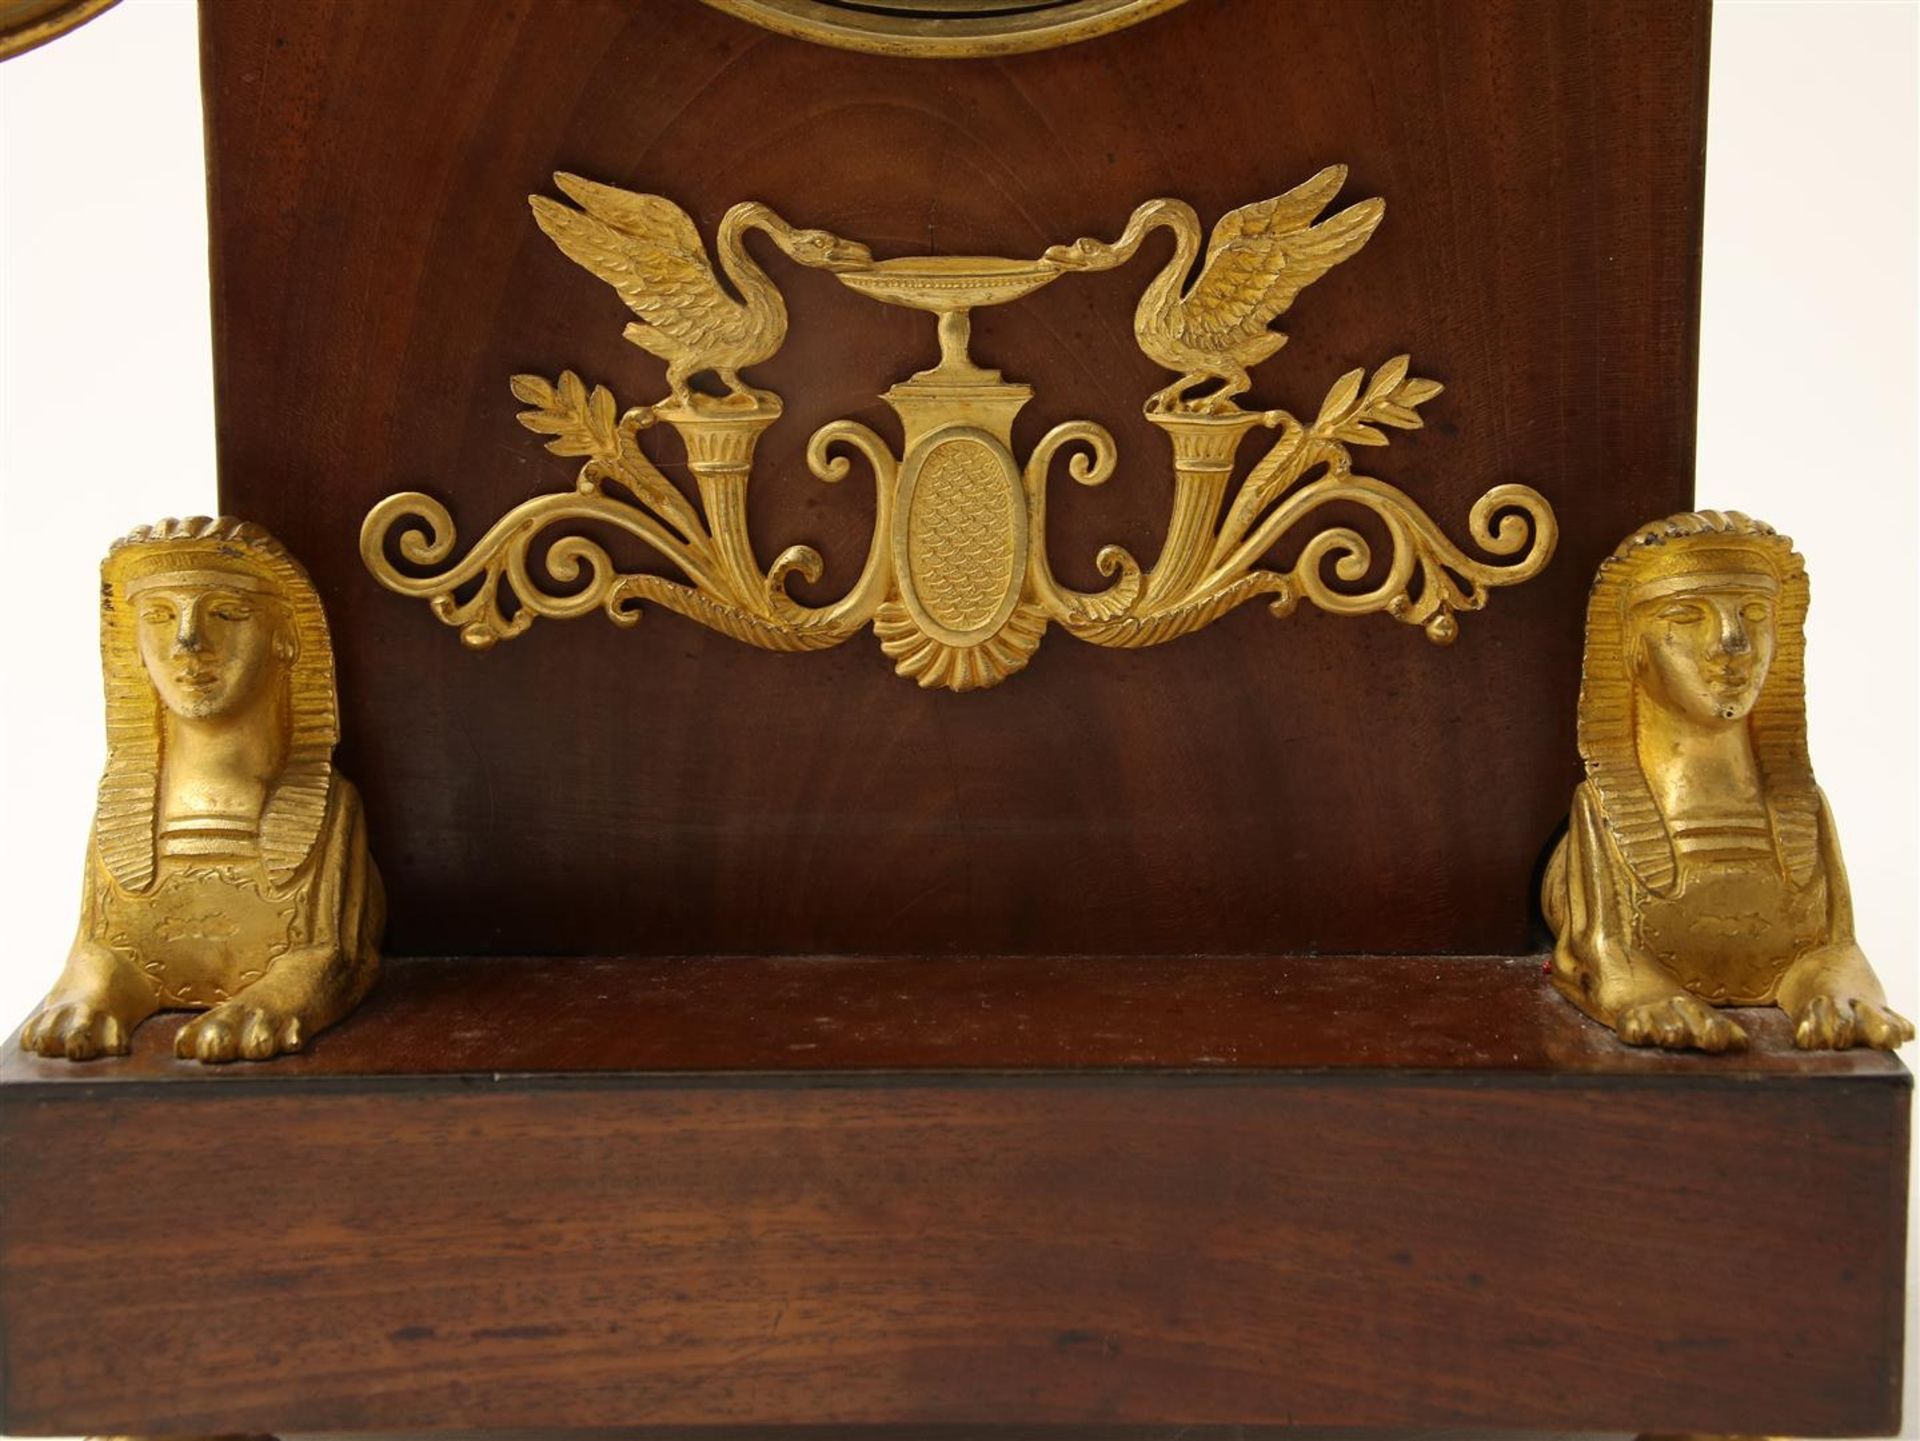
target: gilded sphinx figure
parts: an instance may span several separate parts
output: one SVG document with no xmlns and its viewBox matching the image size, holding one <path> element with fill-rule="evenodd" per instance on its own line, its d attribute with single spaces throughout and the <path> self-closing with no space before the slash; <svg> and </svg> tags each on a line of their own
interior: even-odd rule
<svg viewBox="0 0 1920 1441">
<path fill-rule="evenodd" d="M 79 930 L 64 971 L 22 1033 L 26 1050 L 78 1060 L 127 1052 L 134 1029 L 159 1009 L 202 1010 L 177 1034 L 176 1053 L 200 1061 L 262 1060 L 292 1050 L 351 1011 L 376 980 L 385 902 L 356 790 L 331 764 L 339 725 L 333 657 L 325 614 L 309 577 L 285 549 L 257 524 L 195 517 L 141 528 L 114 544 L 102 565 L 101 629 L 109 749 L 88 851 Z"/>
<path fill-rule="evenodd" d="M 1913 1038 L 1913 1026 L 1888 1007 L 1880 984 L 1854 939 L 1850 893 L 1832 818 L 1813 776 L 1807 751 L 1804 687 L 1804 626 L 1809 590 L 1803 561 L 1783 535 L 1741 514 L 1706 511 L 1673 516 L 1638 530 L 1600 567 L 1588 604 L 1577 738 L 1587 777 L 1575 793 L 1568 831 L 1549 862 L 1542 903 L 1556 937 L 1551 973 L 1559 991 L 1630 1044 L 1724 1050 L 1745 1046 L 1745 1031 L 1718 1007 L 1777 1005 L 1789 1014 L 1799 1048 L 1894 1047 Z"/>
</svg>

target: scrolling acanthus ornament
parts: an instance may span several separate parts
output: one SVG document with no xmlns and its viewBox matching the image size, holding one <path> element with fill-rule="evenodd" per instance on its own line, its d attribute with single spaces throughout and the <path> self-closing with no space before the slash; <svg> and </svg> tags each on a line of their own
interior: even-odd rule
<svg viewBox="0 0 1920 1441">
<path fill-rule="evenodd" d="M 1283 617 L 1303 599 L 1337 615 L 1385 612 L 1446 645 L 1457 635 L 1456 613 L 1481 608 L 1491 587 L 1528 580 L 1549 562 L 1558 531 L 1550 506 L 1529 486 L 1505 483 L 1481 496 L 1467 518 L 1472 543 L 1504 564 L 1470 558 L 1400 489 L 1354 471 L 1351 447 L 1388 444 L 1387 429 L 1414 429 L 1440 384 L 1411 375 L 1406 355 L 1340 377 L 1311 421 L 1238 407 L 1251 368 L 1286 343 L 1272 326 L 1303 288 L 1364 246 L 1384 212 L 1376 198 L 1315 221 L 1345 180 L 1333 166 L 1286 194 L 1233 211 L 1217 224 L 1197 279 L 1182 285 L 1200 251 L 1201 225 L 1190 205 L 1162 198 L 1142 205 L 1114 244 L 1084 239 L 1029 261 L 987 257 L 873 258 L 863 245 L 790 225 L 762 204 L 735 205 L 718 227 L 719 265 L 741 299 L 723 290 L 690 218 L 671 202 L 561 175 L 556 182 L 579 208 L 533 196 L 536 221 L 570 258 L 612 284 L 637 317 L 625 336 L 668 364 L 669 397 L 623 412 L 610 392 L 575 375 L 514 377 L 521 421 L 556 454 L 583 459 L 574 490 L 522 502 L 452 565 L 456 531 L 446 507 L 421 492 L 388 496 L 363 523 L 361 556 L 383 586 L 423 599 L 476 650 L 524 632 L 535 617 L 568 618 L 598 609 L 627 626 L 647 600 L 765 650 L 804 651 L 839 645 L 870 623 L 897 671 L 924 686 L 966 691 L 993 685 L 1026 666 L 1050 625 L 1104 647 L 1154 646 L 1200 628 L 1257 596 Z M 1134 327 L 1143 352 L 1181 377 L 1148 401 L 1145 416 L 1169 438 L 1174 489 L 1166 540 L 1150 569 L 1116 545 L 1096 557 L 1107 588 L 1083 593 L 1054 579 L 1045 545 L 1046 483 L 1057 459 L 1085 486 L 1109 480 L 1119 459 L 1109 431 L 1086 419 L 1054 426 L 1022 462 L 1011 450 L 1012 422 L 1034 391 L 975 363 L 968 352 L 972 310 L 1018 300 L 1067 273 L 1122 265 L 1161 226 L 1174 232 L 1176 253 L 1143 293 Z M 796 263 L 829 270 L 854 292 L 936 316 L 941 360 L 884 393 L 905 428 L 899 455 L 870 427 L 840 419 L 816 431 L 806 452 L 813 475 L 837 483 L 862 459 L 877 489 L 875 527 L 861 575 L 838 602 L 809 607 L 788 594 L 788 578 L 823 574 L 818 552 L 795 544 L 762 569 L 745 529 L 746 495 L 757 440 L 782 412 L 779 397 L 744 383 L 738 372 L 775 354 L 788 323 L 777 287 L 744 250 L 743 235 L 757 227 Z M 529 552 L 554 526 L 601 522 L 641 540 L 671 563 L 681 578 L 622 572 L 599 543 L 561 533 L 542 556 L 557 593 L 534 579 Z M 1379 579 L 1368 539 L 1338 523 L 1312 534 L 1286 570 L 1260 564 L 1281 538 L 1333 501 L 1369 510 L 1392 544 Z M 697 506 L 642 453 L 638 432 L 663 422 L 680 436 L 697 489 Z M 1229 497 L 1239 446 L 1257 427 L 1280 432 Z M 728 393 L 706 396 L 689 383 L 709 371 Z"/>
</svg>

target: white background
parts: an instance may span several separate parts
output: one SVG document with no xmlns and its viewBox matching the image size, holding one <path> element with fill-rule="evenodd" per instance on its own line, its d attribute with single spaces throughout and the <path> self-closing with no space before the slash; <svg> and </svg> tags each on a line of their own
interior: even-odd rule
<svg viewBox="0 0 1920 1441">
<path fill-rule="evenodd" d="M 1795 537 L 1811 566 L 1809 685 L 1814 763 L 1835 810 L 1853 879 L 1859 936 L 1901 1011 L 1920 1019 L 1915 877 L 1920 875 L 1920 721 L 1916 410 L 1916 59 L 1920 14 L 1911 4 L 1759 3 L 1720 3 L 1714 17 L 1700 396 L 1698 496 L 1701 505 L 1747 510 Z M 79 32 L 0 67 L 0 535 L 9 627 L 0 726 L 0 916 L 0 1033 L 21 1018 L 56 973 L 71 936 L 81 860 L 102 753 L 95 595 L 97 561 L 110 537 L 163 514 L 209 513 L 215 505 L 202 145 L 194 13 L 190 0 L 128 0 Z M 1920 1414 L 1920 1381 L 1909 1359 L 1909 1416 Z M 1920 1254 L 1908 1290 L 1920 1298 Z"/>
</svg>

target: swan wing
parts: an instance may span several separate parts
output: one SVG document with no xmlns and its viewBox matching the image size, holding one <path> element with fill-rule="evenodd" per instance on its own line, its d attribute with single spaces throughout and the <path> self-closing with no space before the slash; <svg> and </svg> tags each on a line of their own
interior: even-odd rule
<svg viewBox="0 0 1920 1441">
<path fill-rule="evenodd" d="M 1384 202 L 1376 198 L 1357 203 L 1314 225 L 1312 220 L 1344 182 L 1345 168 L 1335 166 L 1281 196 L 1230 212 L 1215 228 L 1201 273 L 1182 303 L 1183 319 L 1192 339 L 1225 348 L 1257 337 L 1292 304 L 1300 291 L 1363 247 L 1384 215 Z"/>
<path fill-rule="evenodd" d="M 1309 226 L 1345 184 L 1348 172 L 1344 164 L 1326 167 L 1301 184 L 1280 195 L 1246 205 L 1224 215 L 1214 226 L 1206 259 L 1210 263 L 1221 248 L 1239 240 L 1293 231 Z"/>
<path fill-rule="evenodd" d="M 555 183 L 582 207 L 578 210 L 544 196 L 529 197 L 537 224 L 570 259 L 612 286 L 634 313 L 681 349 L 699 351 L 736 325 L 742 307 L 722 290 L 691 218 L 681 208 L 662 197 L 624 191 L 561 173 Z"/>
</svg>

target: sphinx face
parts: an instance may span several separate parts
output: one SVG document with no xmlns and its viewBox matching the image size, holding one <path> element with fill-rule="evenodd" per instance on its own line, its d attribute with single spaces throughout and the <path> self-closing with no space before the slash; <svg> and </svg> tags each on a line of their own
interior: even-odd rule
<svg viewBox="0 0 1920 1441">
<path fill-rule="evenodd" d="M 139 652 L 147 674 L 167 711 L 188 720 L 212 720 L 246 711 L 276 681 L 290 648 L 288 621 L 274 598 L 238 587 L 160 584 L 147 586 L 131 601 L 136 610 Z"/>
<path fill-rule="evenodd" d="M 1744 721 L 1759 699 L 1775 652 L 1778 588 L 1772 576 L 1731 574 L 1723 576 L 1695 576 L 1643 588 L 1636 596 L 1630 620 L 1637 677 L 1643 690 L 1670 711 L 1705 725 Z"/>
</svg>

